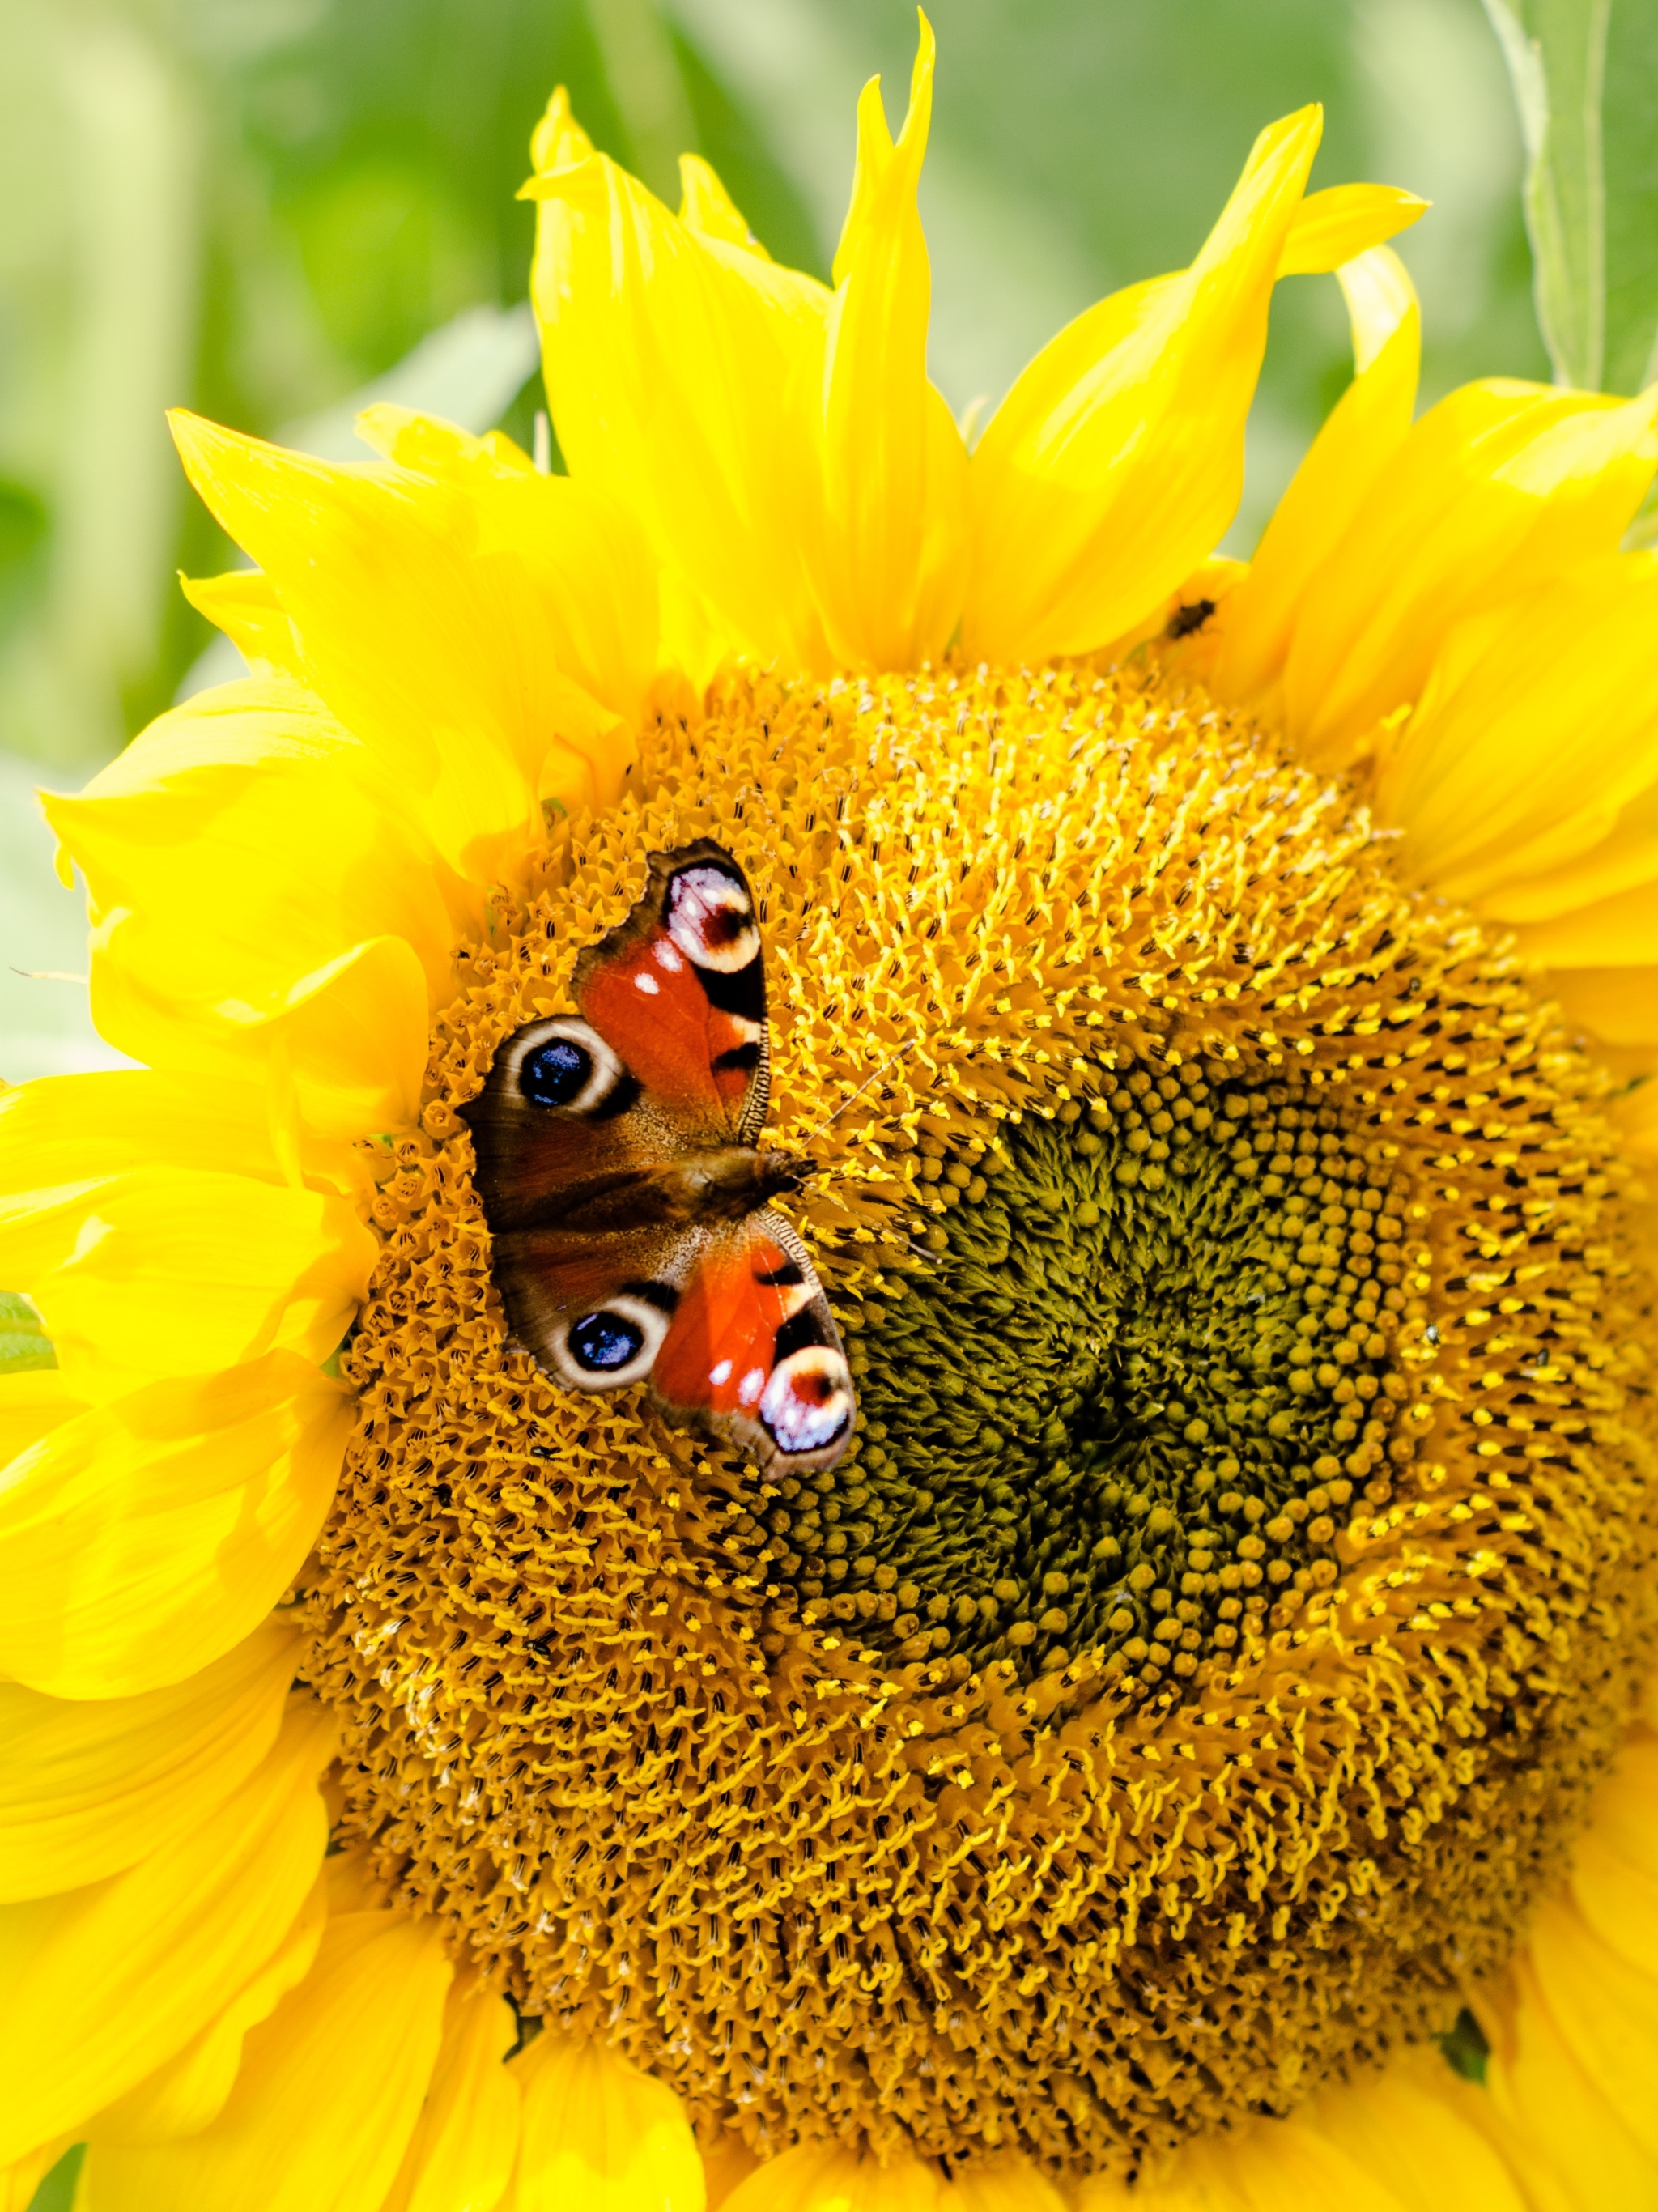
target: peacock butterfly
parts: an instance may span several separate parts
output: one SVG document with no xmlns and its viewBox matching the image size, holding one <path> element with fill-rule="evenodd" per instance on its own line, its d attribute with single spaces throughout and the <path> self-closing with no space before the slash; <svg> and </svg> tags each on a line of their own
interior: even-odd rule
<svg viewBox="0 0 1658 2212">
<path fill-rule="evenodd" d="M 648 1378 L 664 1411 L 740 1443 L 768 1471 L 825 1468 L 839 1459 L 853 1434 L 855 1395 L 837 1329 L 804 1243 L 768 1201 L 805 1181 L 811 1163 L 756 1146 L 768 1112 L 769 1055 L 763 958 L 755 902 L 742 868 L 720 844 L 706 840 L 649 858 L 646 890 L 624 921 L 579 957 L 572 984 L 580 1016 L 542 1018 L 519 1030 L 499 1048 L 482 1093 L 464 1109 L 474 1139 L 477 1188 L 492 1237 L 494 1275 L 513 1334 L 557 1383 L 584 1391 L 608 1391 Z"/>
</svg>

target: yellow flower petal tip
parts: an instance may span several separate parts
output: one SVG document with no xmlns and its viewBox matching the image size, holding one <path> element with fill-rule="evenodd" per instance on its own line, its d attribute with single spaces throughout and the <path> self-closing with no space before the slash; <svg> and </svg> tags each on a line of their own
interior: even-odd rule
<svg viewBox="0 0 1658 2212">
<path fill-rule="evenodd" d="M 1327 273 L 1386 241 L 1420 219 L 1432 204 L 1412 193 L 1386 186 L 1357 184 L 1331 188 L 1306 197 L 1295 214 L 1278 264 L 1278 276 Z"/>
<path fill-rule="evenodd" d="M 27 1367 L 0 1383 L 0 2204 L 21 2203 L 70 2141 L 95 2212 L 1403 2212 L 1439 2195 L 1492 2212 L 1595 2212 L 1655 2197 L 1658 1566 L 1650 1226 L 1639 1172 L 1658 1152 L 1658 559 L 1620 549 L 1658 459 L 1658 392 L 1634 401 L 1489 380 L 1415 415 L 1422 317 L 1394 239 L 1426 204 L 1369 183 L 1308 193 L 1316 107 L 1263 131 L 1193 264 L 1096 303 L 1042 349 L 969 447 L 926 371 L 931 275 L 918 201 L 936 53 L 925 15 L 900 130 L 868 84 L 832 288 L 770 260 L 711 167 L 687 155 L 675 212 L 594 149 L 557 92 L 534 132 L 535 301 L 562 477 L 506 440 L 382 404 L 359 425 L 374 456 L 347 468 L 175 415 L 186 470 L 258 568 L 185 584 L 251 671 L 169 711 L 49 818 L 88 890 L 93 1011 L 135 1066 L 0 1093 L 0 1283 L 24 1303 Z M 778 1201 L 821 1282 L 859 1406 L 844 1457 L 808 1475 L 711 1450 L 635 1389 L 567 1389 L 507 1328 L 508 1250 L 527 1239 L 545 1296 L 598 1314 L 621 1288 L 724 1352 L 708 1259 L 744 1231 L 635 1198 L 725 1127 L 695 1127 L 617 1024 L 618 1111 L 591 1122 L 526 1094 L 525 1222 L 479 1194 L 472 1129 L 528 1026 L 575 1019 L 583 956 L 634 909 L 650 858 L 714 838 L 748 876 L 772 1007 L 762 1143 L 814 1163 Z M 1221 559 L 1276 280 L 1323 271 L 1341 283 L 1356 368 L 1248 563 Z M 751 974 L 699 969 L 682 1047 L 693 1089 L 712 1002 L 762 1019 Z M 822 1310 L 770 1273 L 756 1372 Z M 576 1147 L 602 1164 L 604 1231 L 552 1207 Z"/>
</svg>

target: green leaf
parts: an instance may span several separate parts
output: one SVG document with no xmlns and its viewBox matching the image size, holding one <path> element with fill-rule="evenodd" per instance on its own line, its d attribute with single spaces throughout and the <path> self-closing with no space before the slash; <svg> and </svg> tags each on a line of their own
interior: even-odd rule
<svg viewBox="0 0 1658 2212">
<path fill-rule="evenodd" d="M 1466 2008 L 1461 2010 L 1452 2029 L 1436 2039 L 1442 2052 L 1450 2067 L 1464 2079 L 1482 2087 L 1485 2081 L 1491 2047 L 1474 2015 Z"/>
<path fill-rule="evenodd" d="M 58 1363 L 54 1346 L 45 1333 L 33 1308 L 18 1294 L 0 1292 L 0 1374 L 55 1368 Z"/>
<path fill-rule="evenodd" d="M 1633 394 L 1658 375 L 1658 137 L 1652 123 L 1658 88 L 1658 0 L 1484 0 L 1509 70 L 1527 156 L 1524 202 L 1533 258 L 1536 313 L 1558 384 Z"/>
<path fill-rule="evenodd" d="M 1658 0 L 1614 0 L 1606 56 L 1603 128 L 1606 167 L 1606 331 L 1603 384 L 1608 391 L 1632 395 L 1658 380 Z"/>
<path fill-rule="evenodd" d="M 41 2181 L 29 2205 L 28 2212 L 71 2212 L 86 2146 L 76 2145 L 64 2154 Z"/>
</svg>

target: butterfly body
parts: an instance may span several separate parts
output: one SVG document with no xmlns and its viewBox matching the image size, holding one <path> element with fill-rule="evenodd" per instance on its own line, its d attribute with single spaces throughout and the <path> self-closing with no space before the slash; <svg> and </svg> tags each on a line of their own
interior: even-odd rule
<svg viewBox="0 0 1658 2212">
<path fill-rule="evenodd" d="M 665 1409 L 741 1443 L 766 1466 L 829 1466 L 851 1438 L 854 1400 L 839 1335 L 803 1243 L 770 1201 L 803 1183 L 812 1164 L 756 1144 L 766 1115 L 769 1066 L 762 957 L 752 897 L 742 870 L 721 846 L 705 842 L 651 857 L 647 890 L 623 923 L 580 956 L 573 981 L 580 1014 L 531 1023 L 501 1045 L 480 1097 L 466 1109 L 477 1157 L 477 1183 L 492 1236 L 494 1272 L 513 1334 L 566 1388 L 608 1391 L 647 1377 Z"/>
</svg>

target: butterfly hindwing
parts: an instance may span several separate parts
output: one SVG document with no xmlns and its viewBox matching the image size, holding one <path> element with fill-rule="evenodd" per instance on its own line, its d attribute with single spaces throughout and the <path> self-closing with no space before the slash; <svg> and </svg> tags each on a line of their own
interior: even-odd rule
<svg viewBox="0 0 1658 2212">
<path fill-rule="evenodd" d="M 835 1322 L 804 1245 L 784 1217 L 767 1208 L 723 1231 L 710 1231 L 656 1356 L 652 1381 L 659 1401 L 672 1413 L 694 1415 L 750 1451 L 762 1463 L 805 1470 L 837 1460 L 851 1434 L 854 1402 L 850 1374 Z"/>
<path fill-rule="evenodd" d="M 492 1237 L 492 1269 L 513 1332 L 554 1379 L 568 1388 L 602 1392 L 647 1378 L 665 1410 L 737 1442 L 765 1464 L 817 1468 L 837 1460 L 851 1437 L 854 1405 L 850 1375 L 832 1316 L 803 1243 L 768 1200 L 799 1185 L 809 1164 L 755 1146 L 766 1114 L 768 1069 L 763 959 L 756 906 L 744 871 L 724 848 L 707 840 L 650 858 L 647 888 L 624 921 L 580 956 L 572 982 L 580 1012 L 529 1023 L 501 1045 L 480 1095 L 463 1110 L 473 1133 L 477 1185 Z"/>
</svg>

